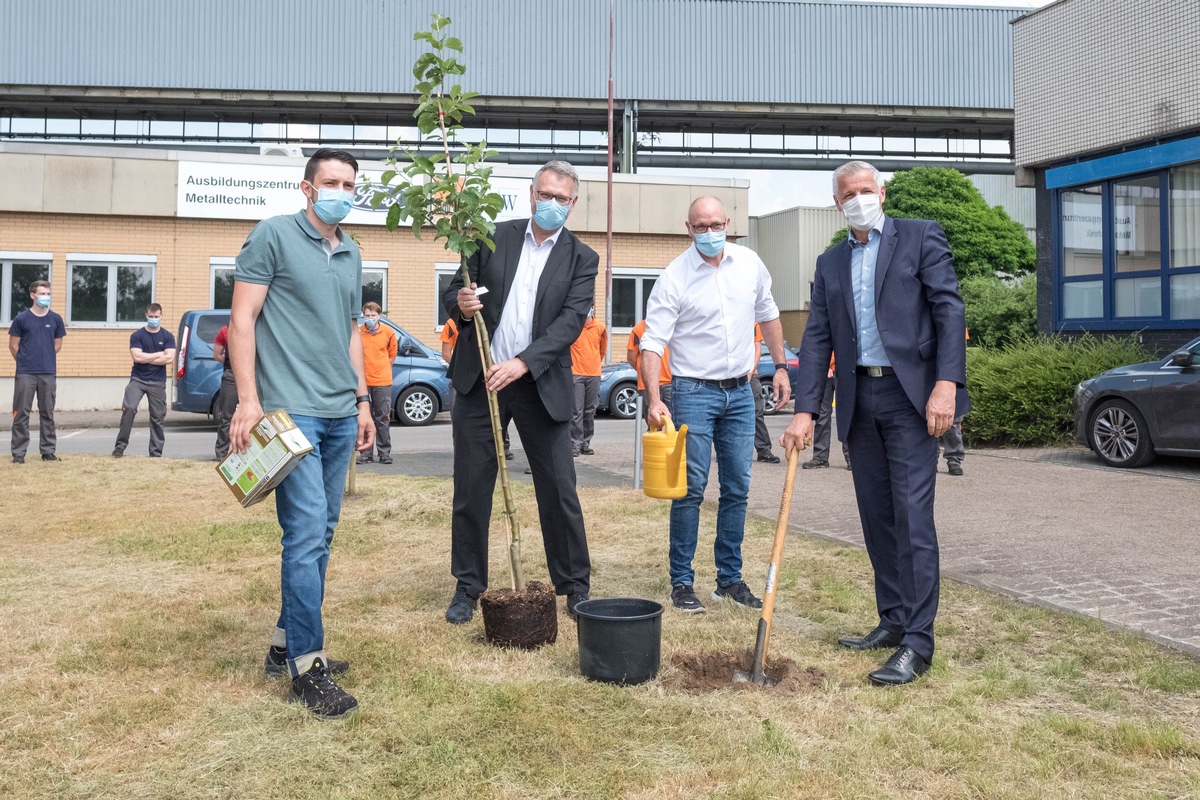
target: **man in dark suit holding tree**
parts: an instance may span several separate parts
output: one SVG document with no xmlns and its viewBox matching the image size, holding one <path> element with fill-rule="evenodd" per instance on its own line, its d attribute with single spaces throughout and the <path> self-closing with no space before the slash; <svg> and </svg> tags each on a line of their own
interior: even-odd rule
<svg viewBox="0 0 1200 800">
<path fill-rule="evenodd" d="M 800 352 L 794 417 L 783 437 L 784 450 L 810 444 L 830 354 L 835 352 L 838 436 L 848 445 L 865 544 L 874 570 L 878 625 L 868 635 L 839 639 L 841 646 L 856 650 L 896 648 L 884 665 L 867 676 L 876 685 L 907 684 L 928 670 L 934 651 L 933 631 L 939 596 L 939 561 L 933 509 L 939 437 L 970 408 L 965 389 L 964 309 L 946 236 L 937 222 L 888 218 L 881 209 L 887 191 L 877 170 L 866 162 L 851 161 L 834 171 L 834 201 L 850 223 L 849 237 L 817 258 L 810 313 Z"/>
<path fill-rule="evenodd" d="M 557 593 L 566 596 L 568 612 L 589 595 L 590 562 L 576 481 L 569 426 L 573 394 L 570 346 L 579 336 L 594 298 L 599 256 L 562 226 L 578 200 L 579 179 L 571 164 L 552 160 L 536 172 L 530 191 L 531 218 L 498 223 L 494 236 L 495 252 L 483 247 L 467 262 L 472 284 L 465 287 L 459 272 L 443 296 L 444 307 L 460 331 L 448 369 L 457 398 L 453 408 L 454 473 L 451 570 L 458 584 L 445 617 L 456 625 L 471 620 L 479 595 L 488 588 L 488 535 L 494 489 L 498 470 L 486 390 L 497 391 L 502 419 L 510 414 L 520 435 L 532 472 L 549 572 Z M 491 340 L 494 366 L 484 374 L 472 316 L 481 312 Z"/>
</svg>

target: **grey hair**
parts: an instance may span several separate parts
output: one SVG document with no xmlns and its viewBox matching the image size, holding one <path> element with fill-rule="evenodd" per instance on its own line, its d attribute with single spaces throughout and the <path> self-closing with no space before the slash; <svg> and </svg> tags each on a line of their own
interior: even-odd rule
<svg viewBox="0 0 1200 800">
<path fill-rule="evenodd" d="M 574 182 L 574 195 L 578 196 L 579 190 L 579 179 L 578 174 L 573 166 L 568 162 L 561 160 L 553 160 L 548 162 L 538 169 L 533 178 L 533 182 L 536 186 L 538 179 L 543 172 L 549 171 L 564 177 L 571 178 Z"/>
<path fill-rule="evenodd" d="M 832 178 L 832 184 L 833 194 L 836 196 L 838 192 L 838 183 L 840 178 L 865 171 L 871 171 L 874 175 L 877 188 L 883 188 L 884 182 L 881 173 L 872 165 L 864 161 L 848 161 L 834 170 Z"/>
</svg>

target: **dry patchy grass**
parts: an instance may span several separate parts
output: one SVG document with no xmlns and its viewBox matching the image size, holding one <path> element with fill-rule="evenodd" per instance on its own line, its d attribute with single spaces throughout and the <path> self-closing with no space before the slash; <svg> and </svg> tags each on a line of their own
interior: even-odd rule
<svg viewBox="0 0 1200 800">
<path fill-rule="evenodd" d="M 331 652 L 354 663 L 345 683 L 363 708 L 349 721 L 321 722 L 283 701 L 286 683 L 263 678 L 261 660 L 278 605 L 278 535 L 271 501 L 244 511 L 221 493 L 210 464 L 74 457 L 67 463 L 0 467 L 8 528 L 0 539 L 0 643 L 6 656 L 4 701 L 0 705 L 0 796 L 25 798 L 375 798 L 379 797 L 588 798 L 1065 798 L 1200 796 L 1200 670 L 1194 662 L 1142 639 L 1109 631 L 1097 622 L 1020 605 L 945 581 L 937 654 L 930 677 L 902 690 L 872 689 L 863 679 L 876 657 L 838 650 L 835 636 L 871 623 L 869 566 L 861 551 L 798 537 L 789 539 L 771 652 L 825 677 L 787 690 L 720 691 L 697 695 L 670 688 L 676 657 L 752 647 L 757 616 L 742 609 L 714 607 L 701 618 L 666 613 L 661 680 L 625 689 L 580 678 L 573 624 L 563 615 L 559 643 L 534 653 L 500 651 L 482 643 L 481 622 L 456 628 L 441 621 L 453 584 L 448 574 L 449 482 L 359 475 L 360 495 L 347 500 L 331 563 L 325 612 Z M 622 489 L 582 492 L 594 559 L 594 595 L 665 598 L 667 505 Z M 517 487 L 528 577 L 545 577 L 532 491 Z M 748 525 L 745 554 L 750 585 L 761 588 L 774 524 L 756 519 Z M 697 558 L 699 586 L 712 588 L 713 570 L 706 544 Z M 497 581 L 506 577 L 497 521 L 492 566 Z M 711 542 L 712 509 L 705 509 L 702 542 Z"/>
</svg>

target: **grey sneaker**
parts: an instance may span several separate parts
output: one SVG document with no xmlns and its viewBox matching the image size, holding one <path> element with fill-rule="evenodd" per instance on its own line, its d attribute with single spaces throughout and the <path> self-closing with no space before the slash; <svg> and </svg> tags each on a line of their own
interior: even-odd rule
<svg viewBox="0 0 1200 800">
<path fill-rule="evenodd" d="M 754 596 L 744 581 L 739 581 L 726 586 L 720 586 L 711 594 L 714 600 L 728 599 L 742 606 L 754 609 L 762 609 L 762 601 Z"/>
<path fill-rule="evenodd" d="M 119 458 L 123 457 L 123 450 L 119 448 L 115 448 L 112 452 L 112 457 Z"/>
<path fill-rule="evenodd" d="M 264 672 L 269 677 L 282 677 L 290 675 L 287 661 L 287 648 L 278 648 L 271 645 L 264 660 Z M 327 669 L 331 675 L 338 675 L 346 673 L 349 669 L 349 662 L 335 659 L 327 659 Z"/>
<path fill-rule="evenodd" d="M 323 660 L 317 657 L 308 671 L 293 679 L 289 695 L 289 702 L 301 702 L 315 715 L 324 718 L 335 718 L 343 716 L 358 706 L 357 700 L 338 686 L 332 679 Z"/>
<path fill-rule="evenodd" d="M 671 598 L 672 605 L 678 610 L 687 613 L 704 613 L 706 609 L 696 595 L 692 585 L 677 585 L 672 587 Z"/>
</svg>

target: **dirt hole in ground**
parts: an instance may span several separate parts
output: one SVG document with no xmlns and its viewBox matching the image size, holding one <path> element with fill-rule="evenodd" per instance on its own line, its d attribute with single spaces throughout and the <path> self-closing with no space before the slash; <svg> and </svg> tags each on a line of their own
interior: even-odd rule
<svg viewBox="0 0 1200 800">
<path fill-rule="evenodd" d="M 827 673 L 815 667 L 802 667 L 788 658 L 767 657 L 764 667 L 765 675 L 778 683 L 770 687 L 758 686 L 749 682 L 734 684 L 733 679 L 735 671 L 750 671 L 753 658 L 753 650 L 700 653 L 676 653 L 671 658 L 672 669 L 663 679 L 662 683 L 666 688 L 679 690 L 691 694 L 700 694 L 723 689 L 750 691 L 767 691 L 788 694 L 796 694 L 810 691 L 821 686 L 827 678 Z"/>
</svg>

